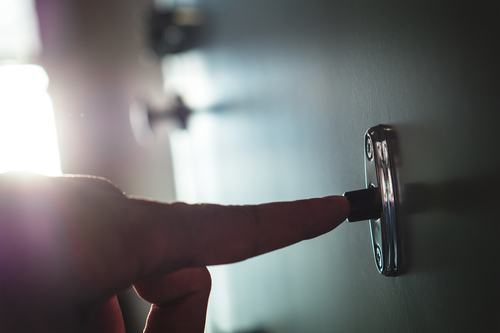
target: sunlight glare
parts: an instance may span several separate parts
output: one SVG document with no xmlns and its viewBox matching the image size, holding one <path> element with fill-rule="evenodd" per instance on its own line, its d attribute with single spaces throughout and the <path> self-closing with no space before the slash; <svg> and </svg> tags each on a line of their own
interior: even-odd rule
<svg viewBox="0 0 500 333">
<path fill-rule="evenodd" d="M 61 170 L 55 123 L 51 100 L 47 92 L 49 79 L 44 69 L 36 65 L 26 65 L 11 64 L 0 66 L 0 172 L 14 171 L 38 173 L 48 175 L 61 175 Z"/>
</svg>

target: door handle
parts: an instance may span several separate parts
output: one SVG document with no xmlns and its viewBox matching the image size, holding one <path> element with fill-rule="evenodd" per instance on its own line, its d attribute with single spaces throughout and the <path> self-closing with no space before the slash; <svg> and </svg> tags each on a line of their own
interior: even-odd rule
<svg viewBox="0 0 500 333">
<path fill-rule="evenodd" d="M 399 190 L 397 176 L 398 149 L 396 133 L 391 127 L 384 125 L 378 125 L 367 130 L 365 134 L 365 170 L 366 188 L 361 190 L 346 192 L 344 195 L 349 202 L 351 207 L 348 222 L 369 220 L 373 252 L 377 269 L 381 273 L 387 276 L 395 276 L 400 272 L 401 260 L 399 247 L 398 228 Z"/>
</svg>

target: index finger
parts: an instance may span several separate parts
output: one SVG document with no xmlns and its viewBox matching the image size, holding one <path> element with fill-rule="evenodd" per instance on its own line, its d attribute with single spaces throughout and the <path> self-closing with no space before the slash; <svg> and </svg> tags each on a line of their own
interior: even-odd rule
<svg viewBox="0 0 500 333">
<path fill-rule="evenodd" d="M 128 244 L 135 244 L 133 250 L 136 256 L 134 262 L 138 263 L 137 274 L 146 276 L 175 270 L 183 267 L 222 264 L 235 262 L 290 245 L 297 242 L 315 237 L 333 229 L 345 219 L 349 212 L 349 204 L 343 196 L 331 196 L 323 198 L 242 206 L 226 206 L 211 204 L 200 204 L 192 205 L 181 203 L 167 204 L 135 199 L 129 199 L 130 215 L 129 225 L 135 230 L 131 234 L 135 238 Z"/>
</svg>

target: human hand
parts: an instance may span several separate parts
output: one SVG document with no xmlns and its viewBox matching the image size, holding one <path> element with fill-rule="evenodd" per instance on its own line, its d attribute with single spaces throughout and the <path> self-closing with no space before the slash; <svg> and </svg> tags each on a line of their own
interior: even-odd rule
<svg viewBox="0 0 500 333">
<path fill-rule="evenodd" d="M 89 177 L 48 177 L 29 175 L 2 175 L 0 179 L 0 326 L 4 332 L 95 332 L 121 333 L 125 331 L 116 293 L 133 285 L 140 296 L 153 304 L 147 321 L 145 333 L 172 332 L 203 332 L 211 278 L 205 266 L 236 262 L 320 235 L 334 228 L 346 218 L 350 207 L 342 196 L 288 202 L 243 206 L 225 206 L 208 204 L 192 205 L 181 203 L 166 204 L 126 197 L 121 191 L 105 180 Z"/>
</svg>

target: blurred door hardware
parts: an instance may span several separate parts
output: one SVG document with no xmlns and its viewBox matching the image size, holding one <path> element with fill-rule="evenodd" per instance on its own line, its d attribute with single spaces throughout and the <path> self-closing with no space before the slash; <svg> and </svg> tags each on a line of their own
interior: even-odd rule
<svg viewBox="0 0 500 333">
<path fill-rule="evenodd" d="M 172 120 L 178 124 L 181 129 L 187 129 L 188 125 L 188 121 L 193 112 L 185 103 L 181 97 L 177 95 L 175 98 L 174 103 L 171 107 L 164 110 L 158 110 L 154 109 L 150 106 L 146 106 L 147 117 L 149 126 L 153 130 L 159 123 Z"/>
<path fill-rule="evenodd" d="M 168 9 L 154 9 L 151 14 L 149 20 L 149 34 L 150 46 L 157 56 L 162 57 L 167 55 L 181 53 L 197 47 L 201 44 L 203 26 L 203 17 L 198 9 L 189 7 L 179 7 Z"/>
<path fill-rule="evenodd" d="M 130 123 L 132 131 L 137 142 L 143 144 L 153 139 L 158 126 L 162 125 L 172 129 L 180 129 L 187 130 L 189 119 L 193 112 L 191 108 L 188 107 L 180 96 L 176 95 L 172 103 L 168 107 L 160 108 L 156 108 L 147 102 L 140 100 L 132 104 L 130 108 Z"/>
<path fill-rule="evenodd" d="M 397 154 L 397 141 L 395 132 L 391 127 L 384 125 L 378 125 L 367 130 L 364 141 L 366 189 L 344 193 L 351 206 L 351 212 L 348 218 L 349 222 L 369 220 L 373 250 L 376 266 L 379 272 L 387 276 L 394 276 L 398 274 L 401 262 L 397 231 L 399 196 L 396 170 Z"/>
</svg>

